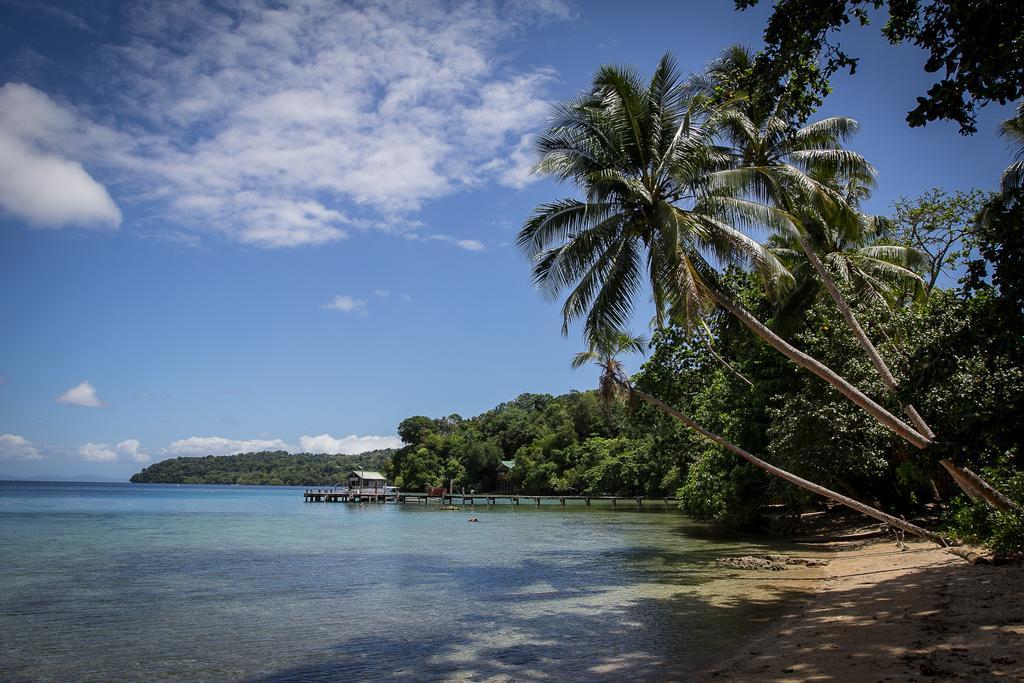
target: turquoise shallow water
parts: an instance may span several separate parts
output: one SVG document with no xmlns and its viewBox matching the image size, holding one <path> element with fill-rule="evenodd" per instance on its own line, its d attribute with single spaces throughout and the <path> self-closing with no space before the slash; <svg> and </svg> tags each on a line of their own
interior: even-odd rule
<svg viewBox="0 0 1024 683">
<path fill-rule="evenodd" d="M 705 666 L 778 615 L 787 601 L 767 598 L 752 581 L 723 582 L 713 566 L 714 557 L 764 549 L 740 539 L 722 538 L 675 511 L 586 508 L 483 506 L 452 513 L 418 505 L 355 505 L 304 503 L 299 488 L 0 482 L 0 680 L 293 680 L 672 679 Z"/>
</svg>

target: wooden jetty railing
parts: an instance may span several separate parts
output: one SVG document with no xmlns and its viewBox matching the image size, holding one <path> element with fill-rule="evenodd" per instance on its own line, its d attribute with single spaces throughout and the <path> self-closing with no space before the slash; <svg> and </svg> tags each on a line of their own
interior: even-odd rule
<svg viewBox="0 0 1024 683">
<path fill-rule="evenodd" d="M 475 501 L 479 499 L 490 506 L 506 500 L 513 505 L 518 505 L 523 501 L 539 506 L 543 503 L 557 503 L 564 507 L 568 501 L 582 501 L 589 507 L 592 501 L 611 501 L 613 507 L 617 507 L 621 501 L 641 507 L 646 502 L 662 502 L 666 508 L 676 502 L 678 498 L 672 497 L 574 495 L 530 495 L 493 493 L 483 494 L 446 494 L 439 496 L 422 493 L 402 492 L 385 496 L 383 489 L 344 490 L 332 489 L 309 489 L 304 492 L 304 499 L 308 502 L 352 502 L 359 503 L 396 502 L 400 503 L 413 502 L 426 504 L 432 502 L 447 504 L 453 504 L 457 501 L 464 505 L 475 505 Z"/>
<path fill-rule="evenodd" d="M 304 501 L 309 502 L 344 502 L 348 503 L 385 502 L 387 497 L 395 499 L 395 495 L 386 496 L 383 488 L 371 489 L 307 489 L 304 493 Z"/>
</svg>

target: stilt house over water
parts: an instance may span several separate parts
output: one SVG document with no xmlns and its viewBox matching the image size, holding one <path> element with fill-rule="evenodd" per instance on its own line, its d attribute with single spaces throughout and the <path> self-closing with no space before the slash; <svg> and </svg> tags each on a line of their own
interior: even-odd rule
<svg viewBox="0 0 1024 683">
<path fill-rule="evenodd" d="M 375 492 L 379 489 L 382 494 L 386 484 L 386 479 L 381 473 L 374 471 L 355 470 L 349 473 L 347 483 L 349 488 Z"/>
<path fill-rule="evenodd" d="M 514 472 L 515 466 L 514 460 L 501 460 L 496 469 L 497 493 L 519 493 L 518 481 Z"/>
</svg>

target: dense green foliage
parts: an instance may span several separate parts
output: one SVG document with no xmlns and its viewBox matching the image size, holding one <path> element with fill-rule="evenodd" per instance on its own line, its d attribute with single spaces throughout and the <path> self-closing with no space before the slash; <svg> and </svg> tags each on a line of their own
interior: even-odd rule
<svg viewBox="0 0 1024 683">
<path fill-rule="evenodd" d="M 893 44 L 910 43 L 928 52 L 923 70 L 940 76 L 924 95 L 916 97 L 917 105 L 906 117 L 910 126 L 921 126 L 937 118 L 957 121 L 963 134 L 976 132 L 976 109 L 990 102 L 1009 103 L 1024 95 L 1024 15 L 1017 0 L 991 0 L 984 2 L 966 2 L 958 0 L 777 0 L 764 33 L 766 47 L 749 77 L 760 82 L 776 84 L 794 103 L 799 116 L 808 117 L 830 91 L 829 78 L 838 71 L 847 68 L 852 75 L 859 61 L 833 42 L 835 33 L 852 22 L 868 25 L 871 11 L 884 7 L 888 15 L 881 34 Z M 761 0 L 734 0 L 740 10 L 757 5 Z"/>
<path fill-rule="evenodd" d="M 165 460 L 149 466 L 131 477 L 130 482 L 137 483 L 235 484 L 258 485 L 318 485 L 329 486 L 344 482 L 348 473 L 354 469 L 379 470 L 383 468 L 393 452 L 385 449 L 353 455 L 309 454 L 292 454 L 285 451 L 246 453 L 226 456 L 182 457 Z"/>
<path fill-rule="evenodd" d="M 455 490 L 493 491 L 496 487 L 496 469 L 500 460 L 515 460 L 515 479 L 521 492 L 539 494 L 573 492 L 623 494 L 643 493 L 649 489 L 651 478 L 643 461 L 647 450 L 642 440 L 629 439 L 624 430 L 625 417 L 621 409 L 607 411 L 593 391 L 571 393 L 556 397 L 543 394 L 524 394 L 476 417 L 465 419 L 457 415 L 436 419 L 418 416 L 408 418 L 399 425 L 399 434 L 407 445 L 396 452 L 386 472 L 395 484 L 406 490 L 422 490 L 426 487 L 454 485 Z"/>
<path fill-rule="evenodd" d="M 1024 342 L 1019 335 L 1009 343 L 1004 297 L 990 289 L 935 289 L 927 301 L 909 301 L 895 312 L 878 302 L 859 305 L 857 313 L 940 438 L 938 447 L 921 452 L 910 447 L 818 379 L 794 367 L 730 317 L 720 313 L 708 319 L 716 359 L 705 336 L 673 325 L 655 333 L 650 356 L 632 382 L 639 388 L 685 411 L 705 426 L 783 468 L 851 496 L 909 515 L 925 504 L 953 499 L 959 494 L 936 462 L 944 455 L 980 471 L 1000 471 L 998 482 L 1018 476 L 1019 424 L 1024 423 L 1024 372 L 1019 358 Z M 407 445 L 396 453 L 387 473 L 406 490 L 453 484 L 456 489 L 494 491 L 497 461 L 514 459 L 519 491 L 537 494 L 560 493 L 679 495 L 684 511 L 748 526 L 770 505 L 782 503 L 799 508 L 819 503 L 804 492 L 767 475 L 701 438 L 676 421 L 645 405 L 603 407 L 594 391 L 557 396 L 525 394 L 476 417 L 407 418 L 398 429 Z M 821 299 L 803 312 L 791 339 L 877 396 L 886 394 L 879 378 L 829 301 Z M 724 278 L 734 293 L 753 310 L 769 317 L 774 308 L 750 275 L 734 272 Z M 978 535 L 989 512 L 957 502 L 958 516 L 973 519 L 970 534 Z"/>
<path fill-rule="evenodd" d="M 705 515 L 749 520 L 766 502 L 806 503 L 807 490 L 923 536 L 929 533 L 878 510 L 910 511 L 927 499 L 941 503 L 951 493 L 939 464 L 970 495 L 1002 511 L 1014 504 L 970 480 L 994 461 L 1016 463 L 1016 435 L 1005 430 L 1018 417 L 1019 331 L 1003 266 L 1013 271 L 1021 227 L 1010 190 L 1017 186 L 1012 166 L 1003 176 L 1003 193 L 960 235 L 944 235 L 934 216 L 962 224 L 977 193 L 952 207 L 940 193 L 911 218 L 920 225 L 902 232 L 905 215 L 889 221 L 866 215 L 859 208 L 874 186 L 876 173 L 864 157 L 847 147 L 859 124 L 839 115 L 803 125 L 816 103 L 791 67 L 769 79 L 758 73 L 768 56 L 732 46 L 704 72 L 683 80 L 670 56 L 663 57 L 648 81 L 630 67 L 602 66 L 587 92 L 555 108 L 549 129 L 538 138 L 538 172 L 574 186 L 577 195 L 537 206 L 519 233 L 518 244 L 531 261 L 534 284 L 551 298 L 564 296 L 563 334 L 580 319 L 589 354 L 601 357 L 602 387 L 609 385 L 659 411 L 651 431 L 678 450 L 689 439 L 693 458 L 676 469 L 684 508 Z M 609 340 L 620 337 L 644 288 L 652 295 L 655 354 L 631 388 L 615 367 Z M 810 2 L 777 2 L 775 19 L 791 11 L 821 29 L 789 36 L 797 43 L 781 49 L 783 59 L 795 57 L 805 76 L 821 76 L 816 61 L 827 30 L 846 21 L 846 2 L 833 3 L 831 17 Z M 918 3 L 899 3 L 886 30 L 905 39 L 920 18 L 941 34 L 946 28 L 930 23 L 949 6 L 936 0 L 918 17 Z M 943 270 L 975 252 L 995 266 L 989 283 L 983 261 L 970 264 L 971 284 L 956 293 L 935 289 Z M 769 27 L 768 52 L 793 27 L 785 20 Z M 1016 118 L 1002 128 L 1012 147 L 1019 142 Z M 914 248 L 935 235 L 941 247 L 929 254 Z M 685 426 L 714 446 L 695 443 Z M 854 14 L 867 21 L 859 1 Z"/>
</svg>

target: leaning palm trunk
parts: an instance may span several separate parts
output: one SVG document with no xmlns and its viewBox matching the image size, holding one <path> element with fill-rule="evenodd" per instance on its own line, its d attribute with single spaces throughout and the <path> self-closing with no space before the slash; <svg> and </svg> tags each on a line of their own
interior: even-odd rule
<svg viewBox="0 0 1024 683">
<path fill-rule="evenodd" d="M 709 352 L 715 360 L 750 387 L 754 386 L 751 381 L 723 357 L 717 353 L 714 347 L 712 338 L 704 328 L 702 322 L 699 322 L 697 326 L 700 335 L 705 342 Z"/>
<path fill-rule="evenodd" d="M 804 236 L 797 231 L 796 237 L 803 251 L 822 281 L 858 342 L 868 356 L 887 388 L 895 395 L 898 389 L 898 384 L 890 369 L 873 343 L 865 332 L 832 278 L 815 252 Z M 960 488 L 973 500 L 983 500 L 992 507 L 1004 511 L 1022 509 L 1017 504 L 996 490 L 976 474 L 958 466 L 947 458 L 942 458 L 940 462 Z M 919 432 L 923 434 L 930 440 L 936 438 L 934 433 L 912 404 L 907 403 L 904 407 L 905 412 Z"/>
<path fill-rule="evenodd" d="M 931 443 L 928 439 L 871 399 L 849 382 L 816 359 L 794 347 L 773 332 L 746 309 L 716 287 L 711 287 L 709 290 L 714 300 L 770 345 L 795 363 L 823 379 L 889 429 L 918 448 L 925 448 Z"/>
<path fill-rule="evenodd" d="M 948 546 L 947 541 L 941 536 L 853 499 L 804 479 L 772 465 L 756 457 L 725 439 L 709 431 L 683 413 L 673 408 L 664 402 L 626 384 L 622 385 L 632 395 L 668 414 L 711 441 L 742 458 L 762 470 L 804 489 L 827 498 L 906 532 L 929 540 L 941 546 Z"/>
<path fill-rule="evenodd" d="M 823 282 L 826 288 L 858 342 L 867 354 L 872 364 L 889 390 L 895 393 L 898 387 L 896 379 L 875 346 L 865 332 L 818 256 L 802 234 L 796 232 L 796 238 L 804 253 Z M 934 438 L 934 433 L 912 405 L 908 404 L 903 409 L 917 430 L 930 440 Z"/>
<path fill-rule="evenodd" d="M 982 500 L 993 508 L 1004 512 L 1009 511 L 1024 513 L 1023 507 L 994 488 L 981 477 L 966 467 L 961 467 L 944 457 L 939 462 L 944 467 L 954 480 L 967 495 L 974 500 Z"/>
</svg>

